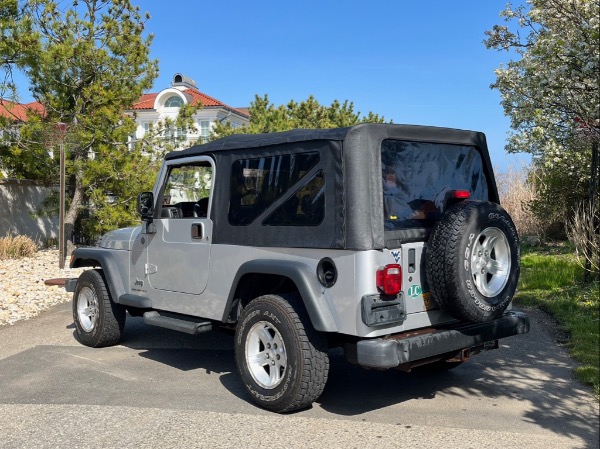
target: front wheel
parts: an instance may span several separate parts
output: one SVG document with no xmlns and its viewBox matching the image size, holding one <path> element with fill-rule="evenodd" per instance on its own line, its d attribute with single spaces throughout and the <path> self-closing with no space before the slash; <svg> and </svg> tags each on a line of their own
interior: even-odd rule
<svg viewBox="0 0 600 449">
<path fill-rule="evenodd" d="M 310 406 L 322 393 L 328 376 L 329 362 L 325 337 L 314 329 L 298 295 L 266 295 L 253 300 L 244 310 L 238 323 L 235 336 L 235 355 L 238 371 L 245 386 L 253 401 L 261 407 L 276 412 L 288 412 Z"/>
<path fill-rule="evenodd" d="M 73 315 L 78 339 L 86 346 L 95 347 L 101 347 L 114 345 L 118 343 L 123 333 L 126 316 L 126 310 L 124 306 L 114 303 L 108 290 L 102 270 L 86 270 L 80 276 L 77 282 L 73 298 Z"/>
</svg>

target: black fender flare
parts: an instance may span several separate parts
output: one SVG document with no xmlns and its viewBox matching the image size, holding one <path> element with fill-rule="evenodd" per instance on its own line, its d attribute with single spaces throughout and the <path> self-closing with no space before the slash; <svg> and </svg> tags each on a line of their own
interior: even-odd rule
<svg viewBox="0 0 600 449">
<path fill-rule="evenodd" d="M 71 257 L 70 268 L 89 267 L 99 267 L 103 270 L 105 277 L 112 299 L 115 303 L 119 303 L 120 296 L 126 293 L 125 286 L 119 270 L 119 263 L 116 255 L 112 251 L 96 247 L 75 248 Z"/>
<path fill-rule="evenodd" d="M 318 281 L 316 273 L 305 264 L 299 262 L 280 260 L 261 259 L 245 262 L 240 266 L 234 278 L 228 297 L 222 321 L 227 319 L 232 305 L 237 287 L 242 277 L 247 274 L 263 274 L 280 275 L 289 278 L 296 286 L 310 318 L 312 325 L 317 331 L 328 332 L 338 332 L 338 326 L 322 292 L 324 288 Z"/>
</svg>

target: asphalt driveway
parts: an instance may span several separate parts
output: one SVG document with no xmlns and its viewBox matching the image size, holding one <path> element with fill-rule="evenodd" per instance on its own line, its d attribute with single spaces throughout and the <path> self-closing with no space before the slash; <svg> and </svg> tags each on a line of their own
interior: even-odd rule
<svg viewBox="0 0 600 449">
<path fill-rule="evenodd" d="M 62 304 L 33 319 L 0 328 L 0 447 L 114 447 L 301 448 L 396 448 L 598 448 L 598 405 L 589 391 L 571 378 L 573 363 L 533 316 L 531 334 L 504 339 L 500 349 L 481 354 L 449 373 L 426 375 L 407 374 L 396 371 L 367 371 L 347 363 L 340 351 L 332 350 L 330 378 L 324 393 L 311 409 L 281 416 L 256 408 L 248 400 L 235 370 L 231 336 L 217 331 L 195 337 L 145 325 L 141 319 L 129 317 L 121 346 L 94 350 L 80 345 L 74 338 L 70 304 Z"/>
</svg>

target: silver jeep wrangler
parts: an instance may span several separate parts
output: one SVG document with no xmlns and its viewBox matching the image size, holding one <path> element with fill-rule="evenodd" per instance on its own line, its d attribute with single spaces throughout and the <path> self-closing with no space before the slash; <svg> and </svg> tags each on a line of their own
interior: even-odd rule
<svg viewBox="0 0 600 449">
<path fill-rule="evenodd" d="M 223 328 L 235 330 L 235 358 L 239 375 L 251 399 L 260 406 L 278 413 L 307 407 L 322 394 L 329 373 L 328 349 L 342 346 L 348 361 L 370 368 L 410 370 L 419 367 L 442 370 L 455 367 L 479 351 L 498 347 L 498 339 L 530 331 L 527 315 L 509 310 L 520 272 L 519 239 L 511 218 L 500 206 L 484 133 L 431 127 L 382 124 L 365 124 L 347 128 L 327 130 L 302 130 L 260 135 L 235 135 L 167 155 L 152 192 L 142 192 L 137 200 L 142 226 L 117 230 L 102 236 L 96 247 L 76 248 L 70 267 L 96 267 L 67 282 L 67 290 L 74 292 L 73 311 L 77 337 L 84 345 L 99 347 L 117 344 L 123 332 L 127 312 L 149 324 L 192 334 Z"/>
</svg>

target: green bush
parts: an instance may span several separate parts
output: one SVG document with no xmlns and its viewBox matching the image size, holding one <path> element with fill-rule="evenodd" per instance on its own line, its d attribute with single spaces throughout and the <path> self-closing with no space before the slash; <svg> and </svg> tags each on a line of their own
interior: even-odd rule
<svg viewBox="0 0 600 449">
<path fill-rule="evenodd" d="M 30 257 L 36 253 L 38 249 L 37 243 L 27 236 L 18 235 L 16 236 L 7 236 L 0 239 L 0 260 L 11 259 L 17 259 L 26 257 Z"/>
</svg>

